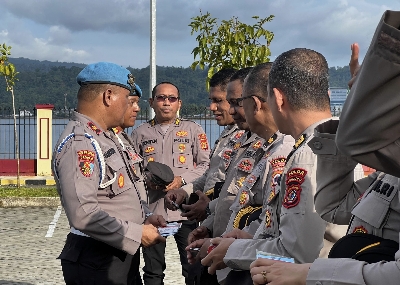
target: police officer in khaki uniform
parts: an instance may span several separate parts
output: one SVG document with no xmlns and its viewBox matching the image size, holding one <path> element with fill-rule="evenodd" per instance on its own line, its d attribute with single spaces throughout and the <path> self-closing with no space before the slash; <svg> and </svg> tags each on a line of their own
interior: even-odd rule
<svg viewBox="0 0 400 285">
<path fill-rule="evenodd" d="M 368 233 L 385 238 L 356 252 L 352 259 L 317 259 L 313 264 L 290 265 L 266 261 L 257 261 L 253 271 L 255 284 L 264 284 L 259 281 L 265 278 L 259 273 L 264 270 L 266 282 L 274 284 L 384 284 L 397 284 L 400 277 L 400 250 L 391 249 L 393 261 L 385 262 L 366 262 L 360 260 L 374 252 L 374 248 L 378 249 L 373 255 L 385 253 L 388 248 L 381 245 L 387 241 L 398 242 L 400 231 L 398 226 L 400 209 L 398 189 L 399 179 L 390 175 L 378 172 L 354 183 L 350 174 L 355 162 L 344 155 L 352 155 L 352 158 L 367 165 L 389 173 L 400 174 L 398 154 L 396 147 L 398 117 L 395 106 L 399 105 L 394 95 L 399 84 L 395 77 L 398 72 L 398 49 L 396 45 L 399 41 L 400 12 L 386 11 L 379 24 L 363 64 L 346 102 L 337 133 L 336 140 L 340 153 L 332 142 L 336 128 L 327 124 L 317 129 L 322 147 L 319 151 L 322 163 L 328 167 L 333 164 L 341 165 L 342 169 L 337 169 L 339 177 L 334 176 L 330 178 L 335 185 L 345 183 L 331 193 L 327 192 L 329 185 L 325 184 L 316 201 L 319 210 L 324 217 L 344 222 L 350 219 L 349 234 L 361 233 L 358 237 L 369 236 Z M 291 271 L 291 276 L 285 276 L 276 272 Z M 334 156 L 334 161 L 328 161 L 329 156 Z M 378 67 L 381 72 L 375 73 Z M 339 201 L 339 195 L 344 201 Z M 390 260 L 388 254 L 385 260 Z M 392 80 L 383 80 L 388 77 Z M 355 114 L 358 120 L 353 119 Z M 329 209 L 324 209 L 325 204 Z"/>
<path fill-rule="evenodd" d="M 328 66 L 324 57 L 317 52 L 307 49 L 293 49 L 280 55 L 273 64 L 269 77 L 269 85 L 267 101 L 280 132 L 291 135 L 296 140 L 294 148 L 288 156 L 280 184 L 278 197 L 282 207 L 277 206 L 278 212 L 267 212 L 268 218 L 264 219 L 267 227 L 271 228 L 265 232 L 272 236 L 264 240 L 259 240 L 249 247 L 243 249 L 245 256 L 247 252 L 252 252 L 255 259 L 255 249 L 260 249 L 267 252 L 293 258 L 297 262 L 311 262 L 318 256 L 323 244 L 323 240 L 326 224 L 315 211 L 314 204 L 314 195 L 317 187 L 316 180 L 317 173 L 316 162 L 316 156 L 307 144 L 313 136 L 315 126 L 331 118 L 328 90 Z M 234 267 L 239 265 L 234 258 L 229 259 L 228 253 L 225 260 Z M 275 195 L 267 198 L 273 203 Z M 276 230 L 276 225 L 279 225 L 279 231 Z M 258 282 L 253 276 L 253 281 Z"/>
<path fill-rule="evenodd" d="M 400 113 L 397 108 L 400 104 L 400 99 L 397 95 L 400 89 L 400 81 L 398 77 L 400 73 L 399 61 L 400 21 L 400 11 L 386 11 L 378 25 L 370 46 L 343 108 L 339 125 L 337 140 L 338 148 L 346 155 L 351 156 L 354 160 L 378 170 L 400 177 L 400 150 L 399 145 L 400 123 Z"/>
<path fill-rule="evenodd" d="M 213 189 L 225 181 L 225 166 L 221 163 L 221 159 L 218 155 L 225 146 L 230 142 L 232 137 L 243 134 L 245 130 L 240 130 L 236 124 L 233 118 L 229 113 L 230 106 L 226 98 L 226 88 L 229 81 L 232 76 L 237 70 L 229 68 L 227 69 L 222 69 L 213 75 L 209 82 L 210 86 L 209 94 L 210 98 L 210 109 L 214 114 L 216 121 L 219 126 L 226 126 L 216 141 L 214 146 L 210 154 L 210 165 L 206 172 L 200 177 L 182 187 L 181 189 L 168 191 L 165 197 L 167 204 L 172 210 L 176 209 L 172 204 L 167 202 L 174 201 L 179 205 L 182 203 L 187 203 L 186 198 L 192 193 L 197 193 L 199 200 L 192 205 L 181 205 L 185 212 L 181 215 L 191 220 L 195 220 L 199 222 L 204 220 L 214 207 L 216 200 L 212 202 L 210 200 L 218 197 L 218 189 Z"/>
<path fill-rule="evenodd" d="M 164 189 L 147 189 L 149 206 L 153 213 L 162 215 L 169 221 L 179 221 L 183 220 L 178 211 L 167 211 L 164 199 L 166 191 L 180 188 L 203 174 L 209 166 L 209 157 L 210 151 L 207 137 L 201 126 L 194 122 L 178 118 L 177 113 L 182 104 L 178 88 L 170 82 L 161 82 L 153 88 L 150 103 L 155 112 L 155 118 L 141 125 L 132 132 L 132 143 L 144 160 L 144 168 L 150 160 L 166 164 L 174 171 L 175 180 Z M 143 254 L 145 262 L 143 279 L 146 285 L 162 284 L 165 270 L 165 242 L 149 248 L 143 249 Z M 183 221 L 180 229 L 174 236 L 177 243 L 186 284 L 190 284 L 193 282 L 188 274 L 188 266 L 185 249 L 187 242 L 187 234 L 197 226 L 194 222 Z"/>
<path fill-rule="evenodd" d="M 166 240 L 159 235 L 157 229 L 147 221 L 141 202 L 140 195 L 133 182 L 137 179 L 113 134 L 107 130 L 121 125 L 128 106 L 128 96 L 135 87 L 134 79 L 128 70 L 112 63 L 101 62 L 85 66 L 76 79 L 79 85 L 77 110 L 61 135 L 53 154 L 53 170 L 59 194 L 71 228 L 64 248 L 60 256 L 64 277 L 66 284 L 131 284 L 135 279 L 139 264 L 139 256 L 137 252 L 140 245 L 147 246 Z"/>
</svg>

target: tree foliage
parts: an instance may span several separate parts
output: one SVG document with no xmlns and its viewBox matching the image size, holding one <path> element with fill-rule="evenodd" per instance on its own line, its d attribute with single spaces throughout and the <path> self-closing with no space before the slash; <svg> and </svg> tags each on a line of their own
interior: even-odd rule
<svg viewBox="0 0 400 285">
<path fill-rule="evenodd" d="M 268 22 L 273 21 L 274 15 L 263 18 L 256 16 L 251 17 L 257 21 L 254 25 L 249 25 L 239 21 L 238 17 L 233 17 L 228 20 L 223 20 L 217 24 L 217 18 L 213 18 L 209 12 L 203 15 L 200 10 L 200 15 L 192 18 L 192 22 L 188 25 L 192 28 L 191 35 L 198 33 L 196 40 L 199 45 L 192 50 L 194 61 L 191 66 L 192 69 L 209 67 L 206 82 L 208 89 L 208 83 L 213 74 L 223 68 L 229 67 L 239 69 L 246 67 L 253 66 L 261 63 L 268 62 L 271 54 L 269 47 L 274 35 L 273 32 L 266 30 L 263 26 Z"/>
<path fill-rule="evenodd" d="M 7 86 L 7 91 L 11 91 L 17 80 L 16 76 L 18 73 L 16 70 L 14 65 L 8 61 L 8 56 L 11 55 L 11 46 L 7 46 L 4 42 L 3 44 L 0 48 L 0 54 L 1 52 L 0 61 L 0 75 L 5 77 L 6 82 Z"/>
</svg>

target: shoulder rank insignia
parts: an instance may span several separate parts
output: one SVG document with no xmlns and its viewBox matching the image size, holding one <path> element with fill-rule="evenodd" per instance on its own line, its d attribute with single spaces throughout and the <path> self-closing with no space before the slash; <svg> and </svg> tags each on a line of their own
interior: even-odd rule
<svg viewBox="0 0 400 285">
<path fill-rule="evenodd" d="M 188 136 L 188 132 L 183 130 L 176 132 L 176 136 L 180 137 L 184 137 Z"/>
<path fill-rule="evenodd" d="M 268 210 L 266 210 L 265 222 L 265 226 L 266 228 L 270 228 L 271 226 L 271 212 Z"/>
<path fill-rule="evenodd" d="M 120 173 L 119 177 L 118 178 L 118 184 L 119 188 L 122 188 L 124 185 L 124 176 Z"/>
<path fill-rule="evenodd" d="M 353 233 L 361 233 L 368 234 L 368 231 L 362 226 L 358 226 L 360 227 L 355 227 L 353 231 Z"/>
<path fill-rule="evenodd" d="M 296 149 L 305 141 L 306 135 L 304 134 L 302 134 L 296 141 L 294 146 Z"/>
<path fill-rule="evenodd" d="M 87 124 L 91 130 L 92 130 L 98 135 L 100 135 L 101 131 L 102 133 L 101 129 L 98 128 L 93 122 L 89 121 Z"/>
<path fill-rule="evenodd" d="M 249 172 L 250 172 L 253 166 L 253 163 L 248 159 L 247 159 L 240 161 L 240 163 L 238 164 L 238 168 L 242 170 L 242 171 Z"/>
<path fill-rule="evenodd" d="M 86 177 L 90 177 L 92 175 L 94 168 L 94 161 L 95 155 L 94 151 L 86 150 L 81 150 L 77 152 L 79 163 L 79 167 L 82 174 L 83 175 Z"/>
<path fill-rule="evenodd" d="M 179 143 L 178 148 L 180 152 L 184 152 L 186 148 L 186 145 L 184 144 L 180 144 Z"/>
<path fill-rule="evenodd" d="M 179 155 L 178 159 L 181 164 L 184 164 L 186 161 L 186 157 L 183 155 Z"/>
<path fill-rule="evenodd" d="M 153 146 L 149 146 L 145 148 L 144 152 L 147 153 L 153 152 L 155 149 Z"/>
<path fill-rule="evenodd" d="M 198 138 L 200 142 L 200 145 L 201 149 L 206 150 L 210 149 L 209 148 L 208 144 L 208 140 L 206 134 L 202 133 L 204 134 L 200 134 L 199 133 Z"/>
<path fill-rule="evenodd" d="M 282 205 L 286 208 L 288 209 L 294 207 L 298 205 L 300 201 L 300 195 L 302 190 L 301 185 L 304 181 L 307 172 L 305 169 L 297 168 L 293 168 L 288 171 L 286 179 L 286 190 L 284 199 Z"/>
</svg>

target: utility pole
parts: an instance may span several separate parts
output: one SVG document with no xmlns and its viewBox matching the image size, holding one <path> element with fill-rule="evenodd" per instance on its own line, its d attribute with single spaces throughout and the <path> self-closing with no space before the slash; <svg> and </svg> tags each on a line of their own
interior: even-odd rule
<svg viewBox="0 0 400 285">
<path fill-rule="evenodd" d="M 151 50 L 150 57 L 150 85 L 149 98 L 151 98 L 151 91 L 156 84 L 156 0 L 151 0 L 151 10 L 150 8 L 151 13 L 150 30 L 151 28 L 150 49 Z M 155 114 L 153 109 L 151 108 L 149 109 L 148 118 L 149 120 L 153 118 Z"/>
<path fill-rule="evenodd" d="M 64 96 L 65 100 L 64 101 L 64 114 L 68 115 L 67 114 L 67 104 L 66 103 L 67 93 L 65 93 Z"/>
</svg>

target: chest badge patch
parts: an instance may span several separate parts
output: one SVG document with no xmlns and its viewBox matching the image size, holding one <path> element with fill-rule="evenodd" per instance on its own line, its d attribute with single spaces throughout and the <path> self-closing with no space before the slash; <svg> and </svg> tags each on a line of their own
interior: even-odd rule
<svg viewBox="0 0 400 285">
<path fill-rule="evenodd" d="M 149 146 L 145 148 L 144 152 L 147 153 L 153 152 L 155 149 L 153 146 Z"/>
<path fill-rule="evenodd" d="M 149 157 L 148 160 L 148 162 L 154 161 L 154 158 L 153 157 Z"/>
<path fill-rule="evenodd" d="M 180 152 L 184 152 L 186 148 L 186 145 L 184 144 L 180 144 L 179 143 L 178 148 Z"/>
<path fill-rule="evenodd" d="M 242 171 L 249 172 L 250 172 L 250 169 L 251 171 L 253 165 L 251 161 L 247 159 L 246 159 L 244 160 L 243 160 L 239 163 L 238 168 L 242 170 Z"/>
<path fill-rule="evenodd" d="M 233 148 L 235 150 L 239 149 L 241 147 L 241 143 L 239 141 L 237 144 L 236 142 Z"/>
<path fill-rule="evenodd" d="M 246 191 L 242 191 L 239 198 L 239 204 L 242 206 L 246 204 L 249 200 L 249 193 Z"/>
<path fill-rule="evenodd" d="M 253 149 L 259 149 L 262 145 L 261 141 L 258 141 L 253 145 Z"/>
<path fill-rule="evenodd" d="M 181 164 L 184 164 L 186 161 L 186 157 L 183 155 L 179 155 L 178 159 Z"/>
<path fill-rule="evenodd" d="M 118 185 L 121 189 L 124 185 L 124 177 L 121 173 L 118 178 Z"/>
<path fill-rule="evenodd" d="M 206 134 L 202 133 L 204 134 L 200 134 L 199 133 L 198 138 L 200 142 L 200 148 L 203 150 L 208 150 L 209 148 L 208 144 L 208 140 Z"/>
<path fill-rule="evenodd" d="M 233 152 L 231 151 L 233 150 L 225 150 L 223 153 L 222 157 L 224 158 L 222 159 L 229 160 L 230 160 L 231 157 Z"/>
<path fill-rule="evenodd" d="M 302 189 L 301 186 L 304 181 L 307 171 L 304 169 L 298 168 L 294 168 L 290 170 L 289 170 L 287 175 L 286 182 L 286 190 L 284 199 L 282 205 L 286 208 L 288 209 L 294 207 L 298 205 L 300 201 L 300 197 Z"/>
<path fill-rule="evenodd" d="M 244 180 L 245 182 L 246 177 L 244 176 L 242 177 L 241 177 L 237 180 L 236 184 L 240 187 L 244 186 L 243 185 Z"/>
<path fill-rule="evenodd" d="M 176 136 L 181 137 L 186 137 L 188 134 L 188 132 L 183 130 L 176 132 Z"/>
<path fill-rule="evenodd" d="M 94 168 L 94 162 L 95 154 L 93 151 L 87 150 L 81 150 L 77 152 L 79 163 L 79 167 L 82 174 L 83 175 L 86 177 L 90 177 L 92 175 Z"/>
</svg>

